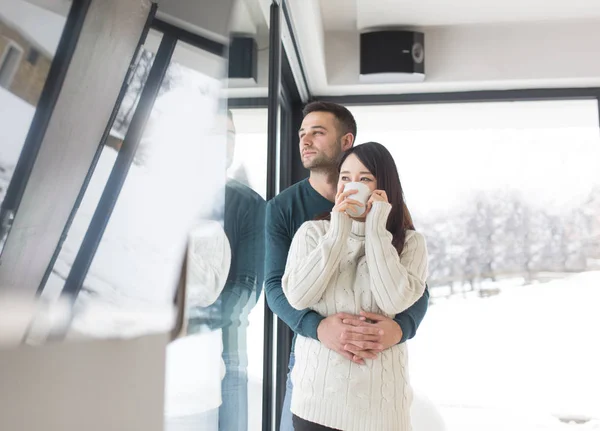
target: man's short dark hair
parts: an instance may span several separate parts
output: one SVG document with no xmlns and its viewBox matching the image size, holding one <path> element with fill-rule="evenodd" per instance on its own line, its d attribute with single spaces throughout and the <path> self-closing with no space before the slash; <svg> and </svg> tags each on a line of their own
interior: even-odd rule
<svg viewBox="0 0 600 431">
<path fill-rule="evenodd" d="M 340 131 L 342 135 L 350 133 L 356 138 L 357 130 L 356 122 L 351 112 L 345 106 L 330 102 L 314 101 L 306 105 L 303 110 L 303 117 L 304 117 L 313 112 L 328 112 L 334 115 L 340 126 Z"/>
</svg>

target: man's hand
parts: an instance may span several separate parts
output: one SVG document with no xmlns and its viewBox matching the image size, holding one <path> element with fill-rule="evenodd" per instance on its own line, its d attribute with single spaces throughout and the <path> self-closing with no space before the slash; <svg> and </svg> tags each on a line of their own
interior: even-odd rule
<svg viewBox="0 0 600 431">
<path fill-rule="evenodd" d="M 364 364 L 364 358 L 375 359 L 378 353 L 383 347 L 378 340 L 383 336 L 382 329 L 375 327 L 375 325 L 367 326 L 360 319 L 361 316 L 352 315 L 347 313 L 339 313 L 323 319 L 317 329 L 317 335 L 320 342 L 330 349 L 335 351 L 353 362 L 360 364 Z M 356 325 L 344 323 L 345 320 L 360 323 Z"/>
<path fill-rule="evenodd" d="M 344 317 L 342 323 L 346 325 L 350 325 L 356 328 L 370 328 L 378 334 L 377 338 L 373 341 L 379 345 L 379 348 L 372 347 L 372 345 L 368 345 L 362 344 L 362 338 L 354 331 L 347 331 L 347 337 L 348 345 L 344 347 L 353 354 L 353 360 L 355 363 L 357 358 L 371 358 L 381 352 L 399 343 L 403 334 L 402 330 L 398 323 L 392 319 L 382 315 L 362 311 L 359 316 Z"/>
</svg>

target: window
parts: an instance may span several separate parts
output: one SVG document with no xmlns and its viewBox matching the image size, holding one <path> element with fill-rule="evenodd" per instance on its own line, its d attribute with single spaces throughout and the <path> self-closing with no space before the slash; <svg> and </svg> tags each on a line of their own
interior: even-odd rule
<svg viewBox="0 0 600 431">
<path fill-rule="evenodd" d="M 10 40 L 0 62 L 0 86 L 9 89 L 19 66 L 23 51 L 20 47 Z"/>
<path fill-rule="evenodd" d="M 228 170 L 228 177 L 248 187 L 247 194 L 254 194 L 258 202 L 266 200 L 267 168 L 267 108 L 252 108 L 250 109 L 232 109 L 233 121 L 235 128 L 235 147 L 232 162 Z M 248 380 L 247 395 L 247 424 L 240 422 L 235 429 L 261 429 L 262 421 L 262 402 L 264 343 L 264 315 L 266 303 L 264 289 L 261 289 L 260 295 L 253 306 L 249 310 L 248 316 L 241 320 L 248 328 L 240 328 L 238 338 L 244 340 L 247 347 L 247 376 Z M 256 261 L 257 266 L 265 263 L 262 258 L 262 262 Z M 249 243 L 250 247 L 259 245 Z M 256 270 L 262 273 L 262 267 Z M 252 252 L 246 248 L 246 253 Z"/>
<path fill-rule="evenodd" d="M 45 84 L 51 64 L 66 22 L 66 16 L 60 15 L 24 0 L 13 0 L 9 2 L 3 2 L 0 18 L 0 143 L 0 208 L 4 200 L 33 119 L 39 99 Z M 12 223 L 12 208 L 4 208 L 0 212 L 0 254 Z M 24 51 L 28 51 L 29 67 L 21 67 Z M 37 58 L 32 57 L 34 51 Z M 14 195 L 8 201 L 14 200 Z"/>
<path fill-rule="evenodd" d="M 226 101 L 221 99 L 223 59 L 186 43 L 178 41 L 142 137 L 109 220 L 77 298 L 76 313 L 70 332 L 71 336 L 111 337 L 164 330 L 172 321 L 174 295 L 183 273 L 187 279 L 185 324 L 178 338 L 168 346 L 166 381 L 166 427 L 189 419 L 200 425 L 220 420 L 222 429 L 260 429 L 262 420 L 262 399 L 264 295 L 262 289 L 265 196 L 266 192 L 266 109 L 234 109 L 230 118 L 225 111 Z M 46 299 L 56 298 L 65 285 L 108 179 L 121 151 L 144 88 L 163 35 L 151 30 L 91 180 L 43 293 Z M 192 264 L 190 246 L 202 257 L 196 262 L 202 270 L 193 276 L 188 269 Z"/>
<path fill-rule="evenodd" d="M 266 200 L 266 184 L 267 160 L 266 156 L 267 148 L 267 108 L 251 108 L 249 109 L 232 109 L 233 119 L 235 126 L 235 134 L 236 144 L 233 162 L 228 169 L 229 176 L 245 182 Z"/>
<path fill-rule="evenodd" d="M 34 66 L 37 62 L 37 61 L 40 56 L 40 52 L 36 49 L 31 47 L 27 56 L 27 62 Z"/>
<path fill-rule="evenodd" d="M 423 415 L 429 398 L 449 430 L 560 430 L 568 423 L 593 423 L 600 418 L 600 375 L 597 371 L 600 356 L 595 339 L 600 317 L 596 310 L 600 295 L 600 145 L 597 100 L 517 102 L 365 107 L 352 108 L 359 126 L 358 143 L 375 140 L 387 146 L 397 163 L 408 205 L 418 229 L 426 235 L 430 257 L 430 307 L 415 338 L 409 342 L 411 382 L 416 393 L 414 413 Z"/>
<path fill-rule="evenodd" d="M 78 209 L 65 241 L 62 245 L 60 252 L 43 290 L 43 297 L 52 301 L 60 295 L 89 226 L 103 191 L 122 145 L 125 136 L 140 98 L 141 93 L 147 81 L 157 50 L 162 38 L 162 33 L 151 30 L 148 35 L 139 55 L 139 60 L 131 78 L 127 91 L 124 96 L 106 142 L 100 155 L 82 201 Z M 170 81 L 166 80 L 163 84 L 163 92 Z"/>
</svg>

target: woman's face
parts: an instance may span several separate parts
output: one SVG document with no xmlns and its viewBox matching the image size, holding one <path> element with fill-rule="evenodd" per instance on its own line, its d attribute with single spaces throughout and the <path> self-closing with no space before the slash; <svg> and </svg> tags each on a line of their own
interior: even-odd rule
<svg viewBox="0 0 600 431">
<path fill-rule="evenodd" d="M 373 174 L 367 169 L 355 154 L 351 154 L 345 160 L 341 167 L 338 186 L 351 182 L 359 182 L 368 186 L 371 192 L 377 189 L 377 181 Z"/>
</svg>

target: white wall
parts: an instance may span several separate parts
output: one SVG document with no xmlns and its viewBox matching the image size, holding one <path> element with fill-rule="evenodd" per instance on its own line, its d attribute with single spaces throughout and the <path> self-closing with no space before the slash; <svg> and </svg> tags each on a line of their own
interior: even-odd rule
<svg viewBox="0 0 600 431">
<path fill-rule="evenodd" d="M 27 135 L 35 110 L 33 106 L 24 101 L 3 88 L 0 88 L 0 143 L 0 166 L 7 167 L 14 167 L 16 164 Z"/>
<path fill-rule="evenodd" d="M 165 349 L 168 335 L 154 335 L 132 340 L 103 340 L 56 344 L 39 347 L 23 347 L 13 350 L 0 350 L 0 429 L 8 431 L 82 431 L 128 431 L 132 430 L 159 431 L 163 429 L 165 361 Z"/>
<path fill-rule="evenodd" d="M 355 32 L 335 32 L 326 34 L 325 50 L 327 77 L 327 83 L 317 83 L 312 90 L 318 94 L 337 94 L 425 92 L 440 91 L 571 86 L 600 86 L 600 21 L 562 23 L 532 23 L 435 27 L 419 29 L 425 33 L 426 66 L 426 82 L 417 84 L 359 84 L 359 34 Z"/>
<path fill-rule="evenodd" d="M 23 0 L 0 0 L 0 17 L 10 25 L 17 29 L 35 45 L 47 55 L 53 57 L 57 48 L 67 17 L 35 5 Z M 50 1 L 46 0 L 41 2 L 46 7 L 50 6 Z M 61 11 L 65 9 L 64 6 L 53 8 Z"/>
<path fill-rule="evenodd" d="M 155 0 L 158 5 L 157 16 L 162 19 L 172 24 L 224 44 L 228 44 L 230 20 L 233 8 L 234 0 L 221 0 L 217 1 L 211 0 Z"/>
</svg>

